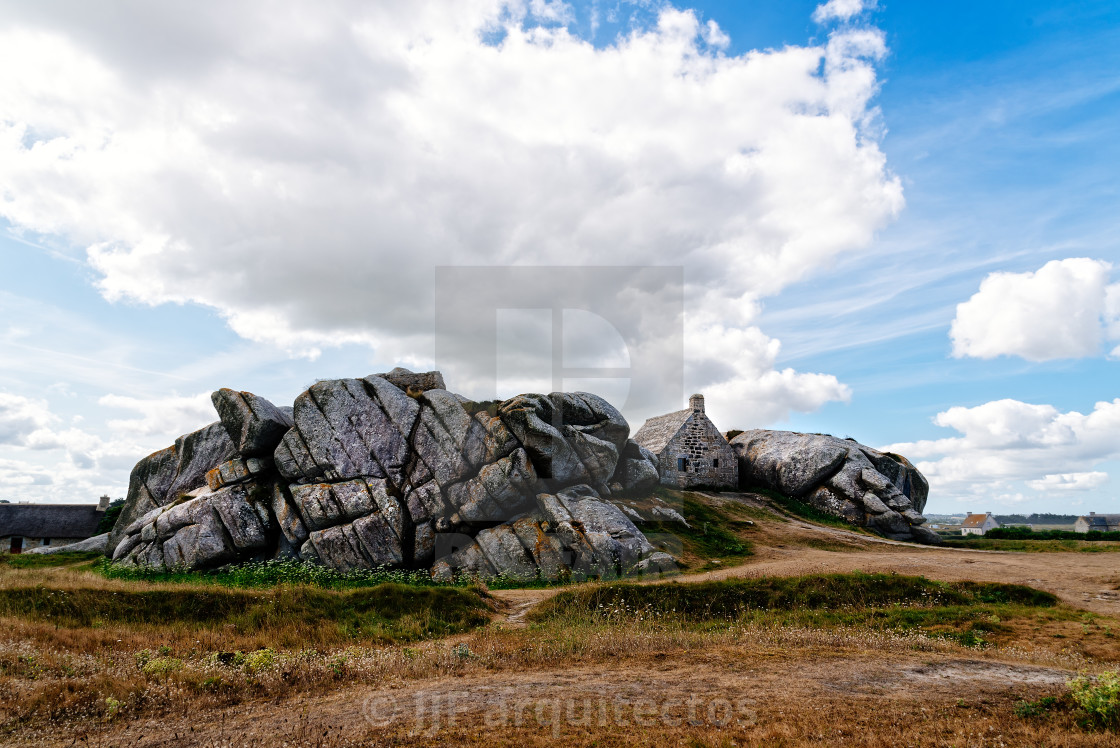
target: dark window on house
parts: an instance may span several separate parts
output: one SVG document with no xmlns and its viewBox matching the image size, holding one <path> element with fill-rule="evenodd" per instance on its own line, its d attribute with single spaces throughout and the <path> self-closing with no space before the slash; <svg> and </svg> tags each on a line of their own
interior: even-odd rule
<svg viewBox="0 0 1120 748">
<path fill-rule="evenodd" d="M 41 545 L 45 547 L 50 546 L 51 542 L 51 538 L 43 538 L 41 544 Z"/>
<path fill-rule="evenodd" d="M 13 537 L 11 539 L 10 552 L 13 554 L 18 554 L 22 552 L 23 541 L 23 537 Z"/>
<path fill-rule="evenodd" d="M 717 459 L 713 459 L 712 462 L 712 467 L 714 468 L 718 468 L 719 466 L 719 460 Z"/>
<path fill-rule="evenodd" d="M 683 472 L 687 471 L 688 467 L 688 462 L 687 458 L 682 457 L 677 459 L 677 469 L 679 472 Z"/>
</svg>

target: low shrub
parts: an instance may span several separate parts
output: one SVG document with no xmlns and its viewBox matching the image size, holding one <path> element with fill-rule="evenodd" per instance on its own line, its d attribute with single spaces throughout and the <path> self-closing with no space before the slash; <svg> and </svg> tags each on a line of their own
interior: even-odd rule
<svg viewBox="0 0 1120 748">
<path fill-rule="evenodd" d="M 1094 679 L 1084 676 L 1073 679 L 1069 684 L 1071 698 L 1080 709 L 1083 715 L 1083 721 L 1089 727 L 1101 729 L 1120 729 L 1120 672 L 1103 672 Z"/>
<path fill-rule="evenodd" d="M 1040 717 L 1049 712 L 1056 710 L 1062 706 L 1062 700 L 1060 697 L 1048 696 L 1035 701 L 1020 700 L 1013 709 L 1015 715 L 1021 718 L 1033 718 Z"/>
</svg>

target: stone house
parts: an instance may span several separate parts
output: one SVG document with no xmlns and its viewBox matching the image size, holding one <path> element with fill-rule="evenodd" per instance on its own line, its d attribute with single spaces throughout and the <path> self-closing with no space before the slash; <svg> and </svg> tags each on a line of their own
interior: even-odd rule
<svg viewBox="0 0 1120 748">
<path fill-rule="evenodd" d="M 48 504 L 0 503 L 0 554 L 25 552 L 34 548 L 64 546 L 96 536 L 99 523 L 110 503 L 109 496 L 103 496 L 98 504 Z"/>
<path fill-rule="evenodd" d="M 632 439 L 657 457 L 660 482 L 664 485 L 681 488 L 704 487 L 734 489 L 738 487 L 738 463 L 735 452 L 724 437 L 706 415 L 703 394 L 694 394 L 689 401 L 689 408 L 647 420 Z"/>
<path fill-rule="evenodd" d="M 1115 532 L 1120 531 L 1120 514 L 1099 514 L 1092 512 L 1085 516 L 1078 517 L 1074 525 L 1074 531 L 1080 533 L 1087 533 L 1091 531 L 1104 532 Z"/>
<path fill-rule="evenodd" d="M 990 511 L 984 514 L 977 514 L 969 513 L 961 525 L 961 535 L 967 535 L 971 534 L 980 535 L 984 535 L 988 531 L 1000 527 L 999 522 L 994 519 Z"/>
</svg>

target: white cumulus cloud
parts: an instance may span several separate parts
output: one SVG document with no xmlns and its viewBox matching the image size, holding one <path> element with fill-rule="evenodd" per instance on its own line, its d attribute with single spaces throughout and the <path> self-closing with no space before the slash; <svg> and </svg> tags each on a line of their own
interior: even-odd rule
<svg viewBox="0 0 1120 748">
<path fill-rule="evenodd" d="M 1002 355 L 1019 356 L 1032 362 L 1100 355 L 1104 340 L 1120 340 L 1120 283 L 1109 283 L 1112 266 L 1108 262 L 1086 258 L 1070 258 L 1048 262 L 1036 272 L 1014 273 L 992 273 L 981 282 L 979 291 L 967 301 L 958 305 L 950 333 L 955 357 L 995 358 Z M 1120 355 L 1119 347 L 1112 354 Z"/>
<path fill-rule="evenodd" d="M 833 20 L 847 21 L 863 12 L 864 10 L 874 8 L 877 4 L 877 0 L 831 0 L 816 7 L 813 14 L 813 20 L 820 24 Z"/>
<path fill-rule="evenodd" d="M 0 215 L 18 228 L 57 235 L 84 249 L 105 298 L 150 304 L 197 303 L 216 310 L 238 335 L 308 357 L 343 343 L 371 346 L 381 362 L 430 363 L 434 268 L 447 265 L 684 265 L 689 317 L 714 321 L 696 335 L 723 350 L 737 340 L 736 366 L 714 367 L 697 360 L 690 386 L 750 400 L 729 417 L 755 420 L 848 397 L 834 376 L 775 368 L 776 343 L 753 325 L 757 303 L 847 252 L 859 251 L 903 206 L 902 190 L 878 145 L 876 64 L 886 49 L 876 29 L 843 27 L 824 44 L 727 55 L 727 33 L 689 11 L 663 6 L 654 22 L 598 48 L 570 32 L 571 6 L 540 0 L 409 1 L 383 3 L 170 5 L 129 11 L 129 24 L 77 2 L 64 12 L 26 3 L 5 3 L 0 35 Z M 848 19 L 864 5 L 832 0 L 817 13 Z"/>
<path fill-rule="evenodd" d="M 1011 484 L 1022 483 L 1041 493 L 1099 489 L 1107 480 L 1108 474 L 1093 468 L 1107 461 L 1120 458 L 1120 398 L 1096 403 L 1091 412 L 1063 411 L 1047 404 L 1033 404 L 1011 399 L 993 401 L 974 407 L 955 407 L 938 414 L 933 421 L 937 425 L 956 430 L 961 436 L 890 445 L 884 449 L 902 454 L 913 460 L 930 481 L 932 494 L 948 498 L 991 496 L 1007 490 Z"/>
<path fill-rule="evenodd" d="M 27 443 L 32 434 L 49 427 L 57 418 L 51 414 L 47 403 L 11 393 L 0 392 L 0 444 L 22 445 Z"/>
<path fill-rule="evenodd" d="M 19 501 L 32 500 L 94 501 L 103 493 L 122 494 L 129 469 L 139 458 L 170 441 L 167 434 L 141 428 L 121 428 L 107 438 L 76 426 L 60 427 L 63 419 L 53 412 L 48 402 L 0 392 L 0 446 L 5 447 L 0 459 L 0 498 Z M 137 421 L 158 423 L 160 403 L 150 405 L 129 397 L 117 405 L 145 412 L 146 418 Z M 177 422 L 171 415 L 166 415 L 161 423 L 169 426 Z M 176 410 L 174 403 L 161 409 L 170 413 Z M 190 409 L 186 403 L 178 407 L 181 415 Z M 216 420 L 211 405 L 209 421 Z M 184 416 L 177 421 L 184 423 L 191 421 Z M 196 422 L 192 429 L 204 425 Z M 71 422 L 80 423 L 79 417 Z"/>
<path fill-rule="evenodd" d="M 1089 471 L 1091 472 L 1049 474 L 1040 479 L 1028 481 L 1030 487 L 1040 492 L 1061 491 L 1078 491 L 1091 490 L 1103 486 L 1109 479 L 1108 473 L 1100 471 Z"/>
<path fill-rule="evenodd" d="M 128 410 L 140 414 L 138 418 L 111 419 L 106 423 L 112 432 L 134 436 L 160 436 L 169 442 L 181 435 L 201 428 L 217 420 L 217 415 L 211 400 L 211 392 L 188 396 L 173 395 L 161 398 L 142 398 L 113 394 L 104 395 L 97 401 L 104 407 Z"/>
</svg>

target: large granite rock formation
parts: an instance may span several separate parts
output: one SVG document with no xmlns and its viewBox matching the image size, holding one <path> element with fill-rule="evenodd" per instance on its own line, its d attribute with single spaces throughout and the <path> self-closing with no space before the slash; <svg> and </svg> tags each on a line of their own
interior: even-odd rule
<svg viewBox="0 0 1120 748">
<path fill-rule="evenodd" d="M 398 368 L 388 374 L 318 382 L 297 397 L 292 408 L 280 408 L 252 393 L 221 389 L 212 398 L 220 420 L 139 461 L 132 473 L 126 505 L 107 545 L 107 554 L 120 563 L 151 567 L 202 568 L 238 561 L 275 558 L 311 559 L 339 570 L 382 567 L 429 568 L 440 578 L 456 574 L 542 576 L 553 580 L 572 574 L 599 577 L 666 570 L 674 565 L 671 557 L 657 552 L 624 514 L 601 498 L 613 491 L 639 490 L 651 482 L 649 456 L 628 440 L 629 426 L 615 407 L 591 393 L 526 394 L 487 408 L 447 391 L 440 372 L 416 373 Z"/>
<path fill-rule="evenodd" d="M 851 440 L 824 435 L 751 429 L 738 435 L 730 441 L 739 461 L 740 487 L 745 488 L 768 488 L 803 501 L 821 510 L 859 526 L 865 526 L 893 539 L 940 545 L 940 536 L 924 527 L 925 518 L 921 515 L 928 495 L 928 482 L 905 457 L 875 450 Z"/>
</svg>

